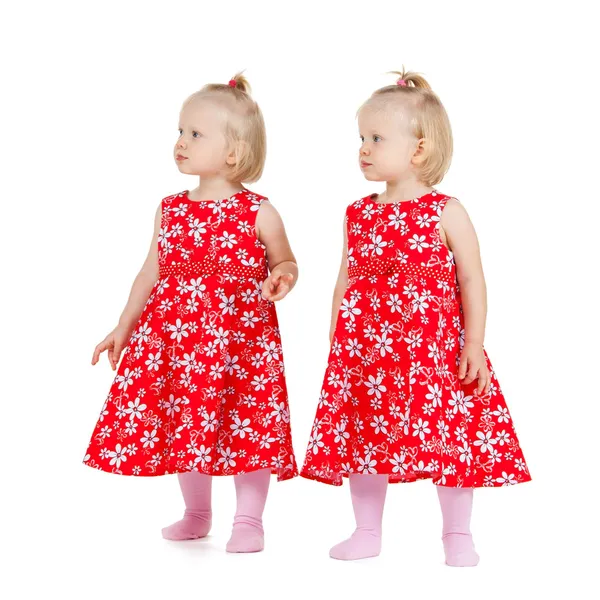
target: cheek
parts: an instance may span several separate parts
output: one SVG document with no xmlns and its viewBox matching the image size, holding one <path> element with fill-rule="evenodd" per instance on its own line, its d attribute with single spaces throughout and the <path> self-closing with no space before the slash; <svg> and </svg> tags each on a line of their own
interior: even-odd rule
<svg viewBox="0 0 600 600">
<path fill-rule="evenodd" d="M 220 150 L 213 147 L 206 153 L 206 161 L 215 167 L 221 166 L 223 164 L 224 160 L 222 153 Z"/>
<path fill-rule="evenodd" d="M 390 169 L 395 171 L 402 170 L 410 164 L 410 153 L 406 147 L 398 145 L 393 147 L 386 148 L 385 153 L 382 153 L 383 163 Z"/>
<path fill-rule="evenodd" d="M 204 162 L 210 161 L 212 154 L 210 145 L 205 144 L 201 143 L 196 143 L 191 150 L 193 156 L 196 160 Z"/>
<path fill-rule="evenodd" d="M 384 168 L 388 169 L 398 162 L 398 157 L 393 148 L 381 148 L 379 152 L 378 161 Z"/>
</svg>

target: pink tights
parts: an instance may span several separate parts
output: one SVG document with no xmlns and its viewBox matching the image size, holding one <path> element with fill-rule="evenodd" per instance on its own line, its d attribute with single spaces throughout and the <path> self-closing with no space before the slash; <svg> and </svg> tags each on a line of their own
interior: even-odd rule
<svg viewBox="0 0 600 600">
<path fill-rule="evenodd" d="M 264 533 L 262 525 L 262 516 L 266 501 L 270 480 L 269 468 L 234 476 L 237 501 L 237 507 L 231 536 L 226 547 L 227 552 L 256 552 L 264 549 Z M 196 472 L 177 474 L 186 508 L 182 519 L 162 530 L 162 534 L 166 539 L 179 541 L 205 537 L 209 533 L 212 522 L 211 497 L 212 477 Z"/>
<path fill-rule="evenodd" d="M 381 552 L 381 534 L 383 511 L 388 482 L 388 475 L 349 474 L 349 480 L 352 503 L 357 527 L 351 537 L 331 548 L 330 553 L 331 558 L 343 560 L 352 560 L 376 556 Z"/>
<path fill-rule="evenodd" d="M 387 475 L 370 475 L 350 474 L 349 481 L 352 501 L 356 523 L 356 529 L 350 538 L 333 547 L 330 551 L 331 558 L 351 560 L 376 556 L 380 553 L 382 520 L 388 480 Z M 442 537 L 447 565 L 453 566 L 476 566 L 480 559 L 474 549 L 470 530 L 470 522 L 473 498 L 473 488 L 448 488 L 436 485 L 443 518 L 443 526 Z"/>
<path fill-rule="evenodd" d="M 474 548 L 470 527 L 473 499 L 473 488 L 455 488 L 436 486 L 442 512 L 443 522 L 442 539 L 444 546 L 446 562 L 449 566 L 476 566 L 479 561 L 479 557 Z"/>
</svg>

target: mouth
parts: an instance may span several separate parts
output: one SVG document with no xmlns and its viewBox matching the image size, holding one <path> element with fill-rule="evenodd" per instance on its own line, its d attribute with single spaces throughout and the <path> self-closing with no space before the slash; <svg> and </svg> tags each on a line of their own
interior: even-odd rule
<svg viewBox="0 0 600 600">
<path fill-rule="evenodd" d="M 183 161 L 187 159 L 188 158 L 181 155 L 177 154 L 179 155 L 176 155 L 176 160 L 179 161 Z"/>
<path fill-rule="evenodd" d="M 364 161 L 360 161 L 360 164 L 361 168 L 366 168 L 364 167 L 372 166 L 372 164 Z"/>
</svg>

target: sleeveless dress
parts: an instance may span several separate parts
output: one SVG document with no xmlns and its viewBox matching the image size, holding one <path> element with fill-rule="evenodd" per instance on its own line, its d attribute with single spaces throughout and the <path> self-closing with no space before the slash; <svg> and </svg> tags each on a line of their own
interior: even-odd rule
<svg viewBox="0 0 600 600">
<path fill-rule="evenodd" d="M 386 204 L 375 202 L 376 194 L 356 201 L 346 208 L 348 285 L 339 310 L 315 419 L 301 476 L 338 486 L 349 473 L 388 474 L 391 484 L 429 478 L 437 485 L 452 487 L 476 487 L 509 485 L 531 480 L 500 386 L 485 351 L 487 365 L 493 379 L 488 394 L 477 396 L 477 380 L 465 386 L 458 379 L 458 367 L 464 340 L 464 322 L 453 254 L 442 242 L 438 226 L 448 196 L 435 191 L 414 200 Z"/>
<path fill-rule="evenodd" d="M 232 475 L 268 468 L 282 481 L 296 476 L 281 340 L 274 303 L 262 298 L 261 285 L 268 274 L 265 246 L 256 238 L 255 223 L 258 208 L 267 198 L 244 189 L 226 200 L 190 201 L 187 191 L 164 198 L 158 243 L 159 275 L 128 343 L 90 441 L 83 463 L 101 470 L 124 475 L 153 476 L 191 471 L 214 475 Z"/>
</svg>

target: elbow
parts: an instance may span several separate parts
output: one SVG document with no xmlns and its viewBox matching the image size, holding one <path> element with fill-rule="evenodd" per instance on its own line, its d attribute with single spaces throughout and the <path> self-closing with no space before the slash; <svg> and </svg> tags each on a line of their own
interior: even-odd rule
<svg viewBox="0 0 600 600">
<path fill-rule="evenodd" d="M 484 278 L 482 274 L 466 274 L 458 272 L 457 275 L 457 279 L 459 286 L 463 289 L 470 287 L 485 287 L 485 282 Z"/>
</svg>

